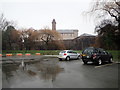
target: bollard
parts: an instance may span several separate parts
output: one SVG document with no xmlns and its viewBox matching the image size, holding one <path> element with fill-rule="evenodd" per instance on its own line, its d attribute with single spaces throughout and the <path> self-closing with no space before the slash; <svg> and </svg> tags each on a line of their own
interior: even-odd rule
<svg viewBox="0 0 120 90">
<path fill-rule="evenodd" d="M 40 53 L 36 53 L 36 55 L 40 55 Z"/>
<path fill-rule="evenodd" d="M 24 54 L 20 53 L 15 54 L 18 56 L 22 56 Z"/>
<path fill-rule="evenodd" d="M 29 53 L 24 54 L 27 56 L 28 56 L 32 55 Z"/>
<path fill-rule="evenodd" d="M 25 64 L 23 59 L 21 62 L 21 66 L 24 71 L 25 69 Z"/>
<path fill-rule="evenodd" d="M 12 54 L 6 54 L 6 56 L 12 56 Z"/>
<path fill-rule="evenodd" d="M 24 67 L 24 61 L 22 59 L 21 64 L 21 66 Z"/>
</svg>

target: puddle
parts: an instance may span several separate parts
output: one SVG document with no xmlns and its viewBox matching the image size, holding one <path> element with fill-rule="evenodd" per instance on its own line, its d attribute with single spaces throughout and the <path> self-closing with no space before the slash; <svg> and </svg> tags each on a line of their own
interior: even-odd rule
<svg viewBox="0 0 120 90">
<path fill-rule="evenodd" d="M 2 72 L 3 72 L 2 74 L 3 88 L 47 88 L 51 87 L 52 83 L 56 80 L 57 75 L 63 71 L 65 70 L 58 65 L 58 61 L 54 60 L 50 61 L 52 60 L 47 59 L 45 60 L 44 60 L 36 62 L 32 62 L 28 63 L 30 62 L 25 63 L 23 62 L 20 64 L 4 64 L 2 67 Z"/>
</svg>

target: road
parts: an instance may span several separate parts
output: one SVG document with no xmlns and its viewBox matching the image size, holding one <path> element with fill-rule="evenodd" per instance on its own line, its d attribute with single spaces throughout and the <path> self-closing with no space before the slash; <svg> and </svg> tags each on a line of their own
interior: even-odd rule
<svg viewBox="0 0 120 90">
<path fill-rule="evenodd" d="M 5 64 L 2 66 L 3 72 L 3 88 L 118 88 L 118 66 L 119 64 L 114 63 L 102 65 L 100 66 L 96 66 L 90 63 L 87 65 L 83 65 L 82 61 L 80 60 L 62 61 L 60 61 L 56 58 L 46 57 L 48 58 L 43 58 L 43 59 L 37 62 L 27 63 L 24 66 L 24 67 L 20 64 L 21 65 L 11 64 Z"/>
</svg>

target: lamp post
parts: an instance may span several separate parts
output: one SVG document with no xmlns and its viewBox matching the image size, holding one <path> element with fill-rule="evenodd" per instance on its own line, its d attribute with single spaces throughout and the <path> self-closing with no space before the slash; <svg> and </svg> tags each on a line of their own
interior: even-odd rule
<svg viewBox="0 0 120 90">
<path fill-rule="evenodd" d="M 26 51 L 27 50 L 26 45 L 28 40 L 27 40 L 29 36 L 24 34 L 22 36 L 22 41 L 23 47 Z"/>
<path fill-rule="evenodd" d="M 28 39 L 29 35 L 27 35 L 29 34 L 25 35 L 26 41 L 25 40 L 26 48 L 25 47 L 26 51 L 28 47 Z"/>
<path fill-rule="evenodd" d="M 24 49 L 24 40 L 22 36 L 22 49 Z"/>
</svg>

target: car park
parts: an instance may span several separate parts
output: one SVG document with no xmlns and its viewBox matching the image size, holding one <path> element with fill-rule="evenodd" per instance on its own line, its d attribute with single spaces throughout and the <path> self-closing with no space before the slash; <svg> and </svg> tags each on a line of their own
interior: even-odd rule
<svg viewBox="0 0 120 90">
<path fill-rule="evenodd" d="M 72 50 L 64 50 L 60 52 L 58 57 L 60 61 L 61 60 L 67 60 L 68 61 L 72 59 L 80 59 L 81 57 L 80 53 L 78 53 Z"/>
<path fill-rule="evenodd" d="M 101 48 L 89 47 L 87 48 L 82 51 L 82 55 L 80 56 L 82 56 L 82 60 L 84 64 L 86 64 L 90 61 L 97 65 L 100 65 L 106 62 L 112 63 L 113 59 L 113 58 L 112 54 L 111 54 L 103 49 Z"/>
</svg>

